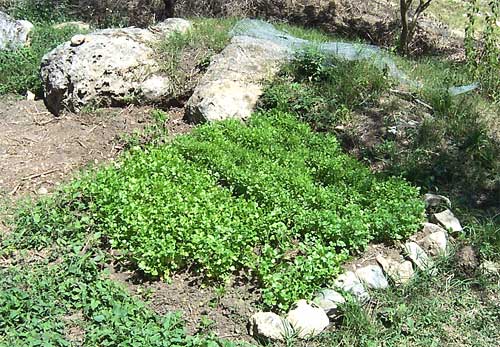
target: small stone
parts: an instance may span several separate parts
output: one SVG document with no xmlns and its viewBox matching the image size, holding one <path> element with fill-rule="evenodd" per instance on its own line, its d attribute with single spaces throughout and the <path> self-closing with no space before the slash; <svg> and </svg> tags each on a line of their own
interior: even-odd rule
<svg viewBox="0 0 500 347">
<path fill-rule="evenodd" d="M 369 288 L 374 289 L 384 289 L 388 287 L 388 282 L 384 275 L 381 267 L 377 265 L 370 265 L 356 270 L 356 274 L 359 279 Z"/>
<path fill-rule="evenodd" d="M 290 335 L 292 329 L 289 323 L 285 320 L 276 314 L 271 312 L 258 312 L 253 315 L 250 319 L 249 324 L 249 331 L 250 335 L 257 339 L 268 340 L 274 340 L 283 341 L 286 337 Z"/>
<path fill-rule="evenodd" d="M 441 225 L 447 230 L 453 232 L 461 232 L 463 229 L 459 221 L 450 210 L 449 211 L 448 209 L 444 211 L 433 215 L 437 222 Z"/>
<path fill-rule="evenodd" d="M 336 288 L 338 288 L 353 295 L 358 301 L 363 302 L 369 301 L 370 297 L 368 293 L 363 285 L 354 272 L 350 271 L 340 275 L 336 280 L 334 284 Z"/>
<path fill-rule="evenodd" d="M 424 223 L 423 225 L 423 229 L 422 231 L 425 236 L 427 236 L 433 233 L 439 232 L 443 232 L 446 233 L 446 230 L 444 229 L 438 225 L 431 223 Z"/>
<path fill-rule="evenodd" d="M 311 306 L 313 305 L 308 304 L 306 300 L 300 300 L 295 304 L 296 308 L 290 311 L 287 316 L 287 320 L 288 320 L 299 338 L 304 339 L 314 337 L 320 334 L 323 330 L 327 328 L 330 322 L 328 317 L 322 308 Z"/>
<path fill-rule="evenodd" d="M 445 231 L 439 231 L 430 234 L 420 241 L 419 242 L 424 249 L 426 249 L 431 256 L 443 255 L 446 254 L 448 240 L 447 235 Z"/>
<path fill-rule="evenodd" d="M 26 99 L 26 100 L 30 101 L 34 101 L 36 97 L 35 94 L 28 90 L 27 92 Z"/>
<path fill-rule="evenodd" d="M 380 255 L 376 257 L 377 261 L 381 266 L 386 274 L 393 280 L 396 285 L 404 284 L 410 281 L 414 274 L 413 266 L 411 261 L 406 261 L 400 262 L 390 258 L 385 258 Z"/>
<path fill-rule="evenodd" d="M 343 296 L 338 292 L 332 289 L 329 289 L 325 288 L 318 292 L 317 296 L 315 297 L 327 300 L 340 304 L 345 303 L 345 300 Z"/>
<path fill-rule="evenodd" d="M 494 262 L 490 261 L 484 261 L 480 266 L 481 271 L 486 275 L 490 275 L 499 276 L 500 274 L 500 265 Z"/>
<path fill-rule="evenodd" d="M 330 289 L 322 289 L 316 296 L 313 300 L 314 303 L 324 310 L 329 318 L 333 318 L 337 316 L 338 305 L 345 303 L 345 299 L 341 294 L 334 290 Z"/>
<path fill-rule="evenodd" d="M 84 43 L 86 38 L 85 35 L 77 34 L 78 35 L 74 35 L 71 39 L 71 46 L 78 46 Z"/>
<path fill-rule="evenodd" d="M 37 192 L 38 195 L 47 195 L 48 193 L 48 192 L 47 188 L 44 187 L 40 187 Z"/>
<path fill-rule="evenodd" d="M 413 242 L 408 242 L 403 246 L 409 257 L 418 268 L 422 270 L 425 270 L 429 268 L 433 265 L 432 261 L 421 247 L 417 243 Z"/>
<path fill-rule="evenodd" d="M 433 207 L 437 207 L 442 204 L 446 204 L 447 206 L 451 208 L 451 203 L 450 199 L 444 196 L 428 193 L 423 196 L 424 203 L 425 201 L 426 208 Z"/>
</svg>

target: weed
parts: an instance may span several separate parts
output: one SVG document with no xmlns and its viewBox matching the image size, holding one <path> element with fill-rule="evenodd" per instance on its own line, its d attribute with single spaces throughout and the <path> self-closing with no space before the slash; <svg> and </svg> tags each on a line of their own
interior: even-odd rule
<svg viewBox="0 0 500 347">
<path fill-rule="evenodd" d="M 156 50 L 160 60 L 164 63 L 163 69 L 174 81 L 178 95 L 182 95 L 186 90 L 190 88 L 192 80 L 199 70 L 204 71 L 208 66 L 212 56 L 222 51 L 229 41 L 229 31 L 236 20 L 230 19 L 219 20 L 211 19 L 193 19 L 192 24 L 192 29 L 185 33 L 175 33 L 157 45 Z"/>
<path fill-rule="evenodd" d="M 497 77 L 500 72 L 500 48 L 499 44 L 500 36 L 500 27 L 498 24 L 500 20 L 500 5 L 498 1 L 489 1 L 484 15 L 485 23 L 483 32 L 481 34 L 481 46 L 476 42 L 477 30 L 477 22 L 480 15 L 481 4 L 479 0 L 473 0 L 468 5 L 468 10 L 467 15 L 469 22 L 466 27 L 466 37 L 465 44 L 466 52 L 470 73 L 479 80 L 485 94 L 495 101 L 500 103 L 500 84 Z"/>
<path fill-rule="evenodd" d="M 27 20 L 35 24 L 44 26 L 60 22 L 68 21 L 74 19 L 74 17 L 69 15 L 71 6 L 71 0 L 23 0 L 21 1 L 13 1 L 7 9 L 7 12 L 15 18 Z"/>
<path fill-rule="evenodd" d="M 75 345 L 96 346 L 142 346 L 146 347 L 161 346 L 219 346 L 217 339 L 187 336 L 180 317 L 174 313 L 158 316 L 136 299 L 129 296 L 124 288 L 111 281 L 101 269 L 106 264 L 106 258 L 91 245 L 74 241 L 67 249 L 52 249 L 60 255 L 55 263 L 48 259 L 27 264 L 16 265 L 0 271 L 0 346 L 71 346 Z M 72 333 L 76 327 L 80 334 L 80 338 Z M 234 346 L 226 341 L 223 345 Z M 28 260 L 20 258 L 22 262 Z M 206 327 L 210 327 L 207 320 Z"/>
<path fill-rule="evenodd" d="M 267 88 L 261 101 L 261 107 L 265 109 L 276 109 L 294 114 L 300 119 L 312 125 L 315 130 L 332 130 L 334 126 L 344 123 L 349 120 L 350 113 L 363 106 L 367 106 L 377 101 L 382 92 L 386 90 L 391 86 L 391 82 L 384 74 L 368 62 L 351 62 L 329 58 L 312 48 L 298 54 L 297 59 L 284 69 L 282 75 Z"/>
</svg>

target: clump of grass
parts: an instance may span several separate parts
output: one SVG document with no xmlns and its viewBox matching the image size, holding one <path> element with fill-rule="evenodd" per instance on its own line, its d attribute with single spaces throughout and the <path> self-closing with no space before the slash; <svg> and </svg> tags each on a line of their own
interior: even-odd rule
<svg viewBox="0 0 500 347">
<path fill-rule="evenodd" d="M 387 135 L 380 139 L 380 143 L 372 148 L 360 148 L 361 157 L 370 162 L 378 162 L 382 157 L 385 172 L 391 175 L 402 176 L 428 190 L 439 190 L 462 196 L 470 203 L 497 204 L 500 191 L 500 140 L 494 114 L 499 109 L 494 105 L 483 107 L 486 101 L 480 91 L 453 97 L 448 91 L 450 87 L 467 84 L 473 81 L 463 65 L 441 62 L 434 59 L 427 59 L 414 62 L 397 59 L 412 79 L 420 81 L 424 87 L 413 92 L 417 97 L 429 104 L 432 110 L 430 115 L 421 119 L 418 127 L 405 130 L 404 143 L 397 138 Z M 270 84 L 261 100 L 261 108 L 266 109 L 274 108 L 295 114 L 297 118 L 307 122 L 315 129 L 321 131 L 335 131 L 336 126 L 350 124 L 353 113 L 361 113 L 374 108 L 380 104 L 380 99 L 396 84 L 368 62 L 350 62 L 334 60 L 313 50 L 309 50 L 299 55 L 295 61 L 283 69 L 281 76 Z M 380 115 L 390 125 L 386 115 Z"/>
<path fill-rule="evenodd" d="M 433 115 L 424 119 L 418 128 L 407 133 L 409 143 L 405 148 L 391 140 L 385 141 L 378 156 L 386 157 L 388 173 L 401 175 L 429 190 L 437 190 L 446 191 L 462 198 L 462 202 L 474 205 L 497 205 L 500 192 L 500 157 L 500 141 L 488 130 L 488 125 L 479 114 L 473 97 L 464 96 L 458 97 L 451 97 L 444 87 L 437 90 L 425 90 L 424 94 L 434 110 Z"/>
<path fill-rule="evenodd" d="M 283 69 L 282 73 L 266 90 L 259 105 L 265 109 L 275 109 L 295 114 L 298 118 L 310 124 L 314 129 L 322 131 L 332 130 L 335 126 L 349 121 L 351 113 L 362 107 L 366 107 L 376 103 L 383 92 L 389 89 L 393 82 L 376 67 L 365 61 L 352 62 L 328 57 L 314 49 L 310 48 L 298 54 L 295 60 Z"/>
<path fill-rule="evenodd" d="M 163 69 L 174 81 L 177 94 L 182 94 L 193 85 L 193 80 L 197 78 L 208 66 L 212 57 L 222 51 L 229 42 L 230 39 L 229 32 L 237 19 L 220 19 L 196 18 L 192 20 L 192 29 L 185 33 L 175 33 L 156 46 L 159 61 L 163 62 Z"/>
</svg>

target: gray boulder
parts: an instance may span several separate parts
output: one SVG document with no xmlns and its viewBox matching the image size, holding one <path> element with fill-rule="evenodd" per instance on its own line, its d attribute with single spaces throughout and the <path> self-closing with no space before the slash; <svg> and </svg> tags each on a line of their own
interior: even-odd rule
<svg viewBox="0 0 500 347">
<path fill-rule="evenodd" d="M 100 30 L 87 35 L 75 35 L 72 40 L 59 46 L 44 56 L 41 65 L 41 73 L 45 94 L 45 102 L 49 111 L 56 115 L 65 110 L 77 112 L 87 105 L 102 106 L 122 106 L 133 102 L 150 103 L 166 103 L 170 101 L 173 95 L 172 84 L 169 78 L 162 73 L 159 62 L 155 59 L 154 44 L 160 40 L 176 32 L 186 32 L 192 26 L 188 21 L 181 19 L 170 19 L 148 29 L 131 28 Z"/>
<path fill-rule="evenodd" d="M 426 253 L 417 243 L 413 242 L 409 242 L 405 244 L 404 243 L 403 247 L 406 252 L 408 256 L 416 266 L 418 268 L 421 270 L 425 270 L 430 268 L 433 266 L 433 262 Z"/>
<path fill-rule="evenodd" d="M 227 47 L 213 60 L 206 73 L 197 86 L 187 104 L 186 113 L 188 120 L 198 123 L 221 120 L 231 118 L 243 120 L 249 118 L 257 102 L 263 91 L 263 82 L 276 74 L 279 70 L 280 66 L 291 58 L 291 51 L 282 45 L 267 40 L 242 36 L 235 36 Z"/>
<path fill-rule="evenodd" d="M 29 21 L 21 20 L 16 20 L 8 15 L 0 11 L 0 50 L 15 48 L 25 46 L 29 44 L 29 34 L 32 30 L 34 26 Z"/>
<path fill-rule="evenodd" d="M 431 256 L 445 255 L 447 252 L 448 237 L 446 232 L 439 231 L 434 233 L 430 234 L 421 240 L 420 239 L 419 243 L 429 254 Z"/>
<path fill-rule="evenodd" d="M 399 259 L 397 260 L 390 257 L 385 257 L 379 254 L 376 258 L 377 262 L 380 264 L 384 271 L 392 280 L 397 285 L 408 283 L 412 278 L 414 276 L 414 272 L 412 262 L 408 261 L 404 261 Z"/>
<path fill-rule="evenodd" d="M 329 318 L 336 318 L 338 309 L 339 305 L 345 303 L 345 298 L 338 292 L 334 290 L 325 288 L 318 292 L 313 301 L 318 307 L 322 308 Z"/>
<path fill-rule="evenodd" d="M 430 193 L 428 193 L 423 196 L 424 203 L 425 201 L 426 208 L 435 207 L 440 206 L 438 205 L 444 204 L 449 207 L 451 207 L 451 203 L 450 199 L 442 195 L 438 195 Z"/>
<path fill-rule="evenodd" d="M 356 299 L 362 303 L 367 302 L 370 298 L 370 296 L 366 289 L 355 273 L 351 271 L 348 271 L 338 276 L 334 283 L 335 287 L 353 295 Z"/>
</svg>

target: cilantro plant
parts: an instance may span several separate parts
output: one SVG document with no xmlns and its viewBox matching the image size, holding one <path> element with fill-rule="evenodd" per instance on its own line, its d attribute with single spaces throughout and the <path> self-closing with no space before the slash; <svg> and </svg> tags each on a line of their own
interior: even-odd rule
<svg viewBox="0 0 500 347">
<path fill-rule="evenodd" d="M 188 269 L 201 275 L 208 281 L 223 282 L 236 273 L 260 284 L 265 306 L 285 309 L 296 300 L 331 282 L 346 259 L 364 249 L 370 241 L 387 242 L 406 237 L 417 230 L 422 219 L 423 209 L 418 190 L 400 179 L 379 179 L 355 159 L 343 154 L 335 136 L 315 132 L 291 115 L 277 110 L 256 115 L 245 125 L 236 121 L 227 121 L 199 127 L 190 135 L 180 137 L 169 145 L 130 151 L 118 164 L 88 174 L 72 184 L 58 201 L 53 201 L 40 210 L 29 208 L 22 217 L 32 227 L 18 232 L 26 239 L 26 233 L 34 233 L 29 239 L 48 244 L 51 239 L 61 243 L 68 238 L 83 238 L 88 230 L 102 236 L 121 256 L 149 275 L 167 277 L 173 272 Z"/>
</svg>

